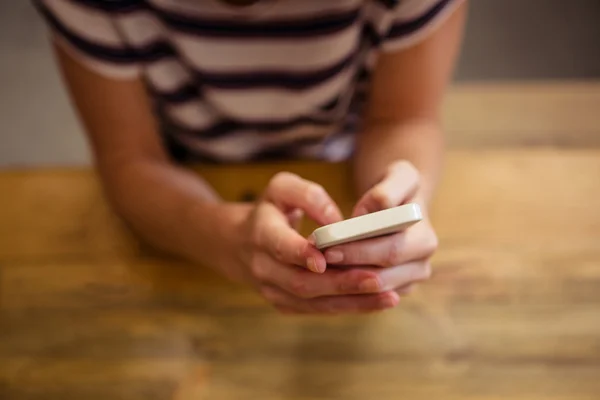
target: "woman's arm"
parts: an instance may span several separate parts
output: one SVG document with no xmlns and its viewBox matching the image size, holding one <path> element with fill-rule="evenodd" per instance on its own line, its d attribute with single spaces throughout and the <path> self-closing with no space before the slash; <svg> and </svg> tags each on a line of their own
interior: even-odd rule
<svg viewBox="0 0 600 400">
<path fill-rule="evenodd" d="M 417 200 L 425 205 L 429 202 L 437 182 L 441 167 L 444 141 L 440 121 L 440 110 L 444 92 L 451 77 L 459 49 L 466 18 L 466 1 L 464 1 L 454 13 L 429 37 L 415 46 L 399 52 L 381 54 L 374 71 L 368 109 L 364 128 L 358 139 L 355 161 L 355 179 L 358 191 L 361 195 L 384 178 L 390 166 L 397 161 L 404 160 L 413 164 L 420 174 L 420 188 L 417 194 Z"/>
<path fill-rule="evenodd" d="M 403 293 L 415 283 L 429 278 L 431 274 L 430 258 L 438 246 L 437 237 L 427 217 L 427 205 L 432 196 L 440 170 L 443 148 L 443 137 L 440 125 L 440 110 L 443 94 L 451 75 L 458 50 L 465 18 L 465 6 L 464 1 L 458 10 L 431 36 L 419 44 L 407 50 L 391 54 L 381 54 L 374 72 L 370 102 L 364 130 L 358 139 L 355 161 L 355 178 L 357 189 L 362 196 L 352 212 L 354 216 L 377 211 L 409 202 L 418 202 L 425 216 L 423 221 L 401 233 L 333 247 L 324 252 L 328 263 L 354 266 L 371 265 L 382 267 L 391 276 L 409 276 L 403 287 L 395 289 Z"/>
<path fill-rule="evenodd" d="M 342 217 L 336 205 L 323 188 L 290 173 L 280 173 L 272 178 L 260 200 L 251 205 L 222 202 L 200 177 L 171 163 L 162 146 L 144 87 L 139 79 L 120 81 L 103 78 L 87 69 L 57 46 L 58 57 L 71 94 L 89 137 L 102 183 L 115 208 L 140 236 L 155 246 L 216 269 L 230 278 L 247 283 L 257 289 L 267 301 L 284 312 L 303 313 L 353 313 L 379 310 L 395 306 L 398 299 L 395 293 L 365 284 L 377 279 L 382 285 L 395 287 L 403 283 L 407 277 L 381 275 L 383 271 L 327 271 L 323 254 L 290 226 L 290 212 L 298 209 L 321 225 L 339 221 Z"/>
<path fill-rule="evenodd" d="M 219 256 L 228 250 L 222 248 L 226 242 L 223 238 L 236 234 L 234 226 L 246 216 L 251 206 L 221 203 L 216 193 L 198 176 L 172 163 L 163 148 L 148 96 L 141 79 L 115 80 L 106 78 L 93 72 L 71 56 L 62 45 L 55 43 L 55 49 L 62 73 L 91 145 L 97 169 L 106 193 L 114 208 L 140 237 L 160 249 L 176 254 L 206 265 L 213 265 L 220 262 Z"/>
</svg>

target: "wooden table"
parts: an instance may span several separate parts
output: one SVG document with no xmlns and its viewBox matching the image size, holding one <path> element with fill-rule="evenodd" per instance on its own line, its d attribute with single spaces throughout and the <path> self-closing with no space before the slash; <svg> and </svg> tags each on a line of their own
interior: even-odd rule
<svg viewBox="0 0 600 400">
<path fill-rule="evenodd" d="M 93 174 L 86 170 L 62 169 L 0 172 L 0 400 L 49 399 L 445 399 L 483 399 L 563 400 L 600 399 L 600 149 L 510 147 L 501 149 L 452 150 L 448 156 L 445 177 L 432 212 L 442 245 L 434 261 L 435 277 L 394 310 L 376 315 L 352 317 L 289 317 L 278 315 L 250 291 L 228 283 L 199 267 L 169 260 L 153 254 L 130 237 L 108 210 Z M 230 200 L 260 189 L 277 168 L 289 169 L 324 184 L 346 210 L 351 206 L 345 165 L 294 164 L 230 169 L 204 168 L 201 172 Z M 233 175 L 247 186 L 231 185 Z"/>
</svg>

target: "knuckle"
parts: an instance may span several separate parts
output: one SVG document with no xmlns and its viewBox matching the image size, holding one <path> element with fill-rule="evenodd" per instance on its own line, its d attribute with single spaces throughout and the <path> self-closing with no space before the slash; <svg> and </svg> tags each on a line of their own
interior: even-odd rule
<svg viewBox="0 0 600 400">
<path fill-rule="evenodd" d="M 250 239 L 252 244 L 258 247 L 262 247 L 265 242 L 265 235 L 267 231 L 264 225 L 265 216 L 264 209 L 261 205 L 256 209 L 255 213 L 250 231 Z"/>
<path fill-rule="evenodd" d="M 291 179 L 293 179 L 297 177 L 298 176 L 290 172 L 282 171 L 277 173 L 270 179 L 269 186 L 274 187 L 278 187 L 282 184 Z"/>
<path fill-rule="evenodd" d="M 423 267 L 422 270 L 422 277 L 421 275 L 422 280 L 429 280 L 432 276 L 433 271 L 432 270 L 431 264 L 428 262 L 426 262 Z"/>
<path fill-rule="evenodd" d="M 251 242 L 254 246 L 260 247 L 262 246 L 263 238 L 263 234 L 262 230 L 259 225 L 255 225 L 252 229 L 250 234 Z"/>
<path fill-rule="evenodd" d="M 440 242 L 436 234 L 432 234 L 431 237 L 429 244 L 429 250 L 431 253 L 432 254 L 437 250 L 440 245 Z"/>
<path fill-rule="evenodd" d="M 266 265 L 266 263 L 262 262 L 259 257 L 253 257 L 253 259 L 250 268 L 252 275 L 259 281 L 266 281 L 268 277 L 268 269 Z"/>
<path fill-rule="evenodd" d="M 326 192 L 324 188 L 320 185 L 312 182 L 307 185 L 306 191 L 306 199 L 309 204 L 321 204 L 326 196 Z"/>
<path fill-rule="evenodd" d="M 390 267 L 391 266 L 395 266 L 399 264 L 401 260 L 403 245 L 403 241 L 398 238 L 398 239 L 391 241 L 386 258 L 384 260 L 384 266 Z"/>
<path fill-rule="evenodd" d="M 352 269 L 348 269 L 338 275 L 337 280 L 335 283 L 334 287 L 337 292 L 336 294 L 354 294 L 358 290 L 362 292 L 367 290 L 370 291 L 376 289 L 373 282 L 379 281 L 379 276 L 375 273 L 366 274 L 362 271 Z M 360 286 L 367 280 L 370 284 L 368 289 Z"/>
<path fill-rule="evenodd" d="M 311 290 L 307 282 L 301 279 L 293 279 L 289 285 L 289 289 L 292 294 L 298 297 L 303 298 L 311 298 L 312 296 Z"/>
<path fill-rule="evenodd" d="M 369 279 L 369 283 L 368 293 L 373 294 L 381 293 L 385 291 L 386 287 L 390 287 L 390 283 L 388 279 L 386 279 L 378 274 L 374 274 L 373 278 Z"/>
<path fill-rule="evenodd" d="M 425 281 L 430 279 L 432 275 L 432 271 L 431 264 L 428 262 L 424 262 L 420 267 L 416 272 L 415 272 L 413 281 Z"/>
<path fill-rule="evenodd" d="M 273 246 L 273 256 L 278 260 L 282 260 L 284 257 L 284 253 L 283 249 L 284 245 L 282 236 L 281 235 L 277 235 L 275 239 L 275 242 Z"/>
<path fill-rule="evenodd" d="M 436 234 L 432 232 L 428 237 L 426 241 L 425 249 L 429 256 L 430 255 L 431 255 L 438 249 L 439 245 L 439 240 Z"/>
</svg>

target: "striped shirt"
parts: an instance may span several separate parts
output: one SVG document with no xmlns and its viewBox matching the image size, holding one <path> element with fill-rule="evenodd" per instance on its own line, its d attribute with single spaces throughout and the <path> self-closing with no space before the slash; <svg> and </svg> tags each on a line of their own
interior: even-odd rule
<svg viewBox="0 0 600 400">
<path fill-rule="evenodd" d="M 160 120 L 166 145 L 177 158 L 188 161 L 241 162 L 273 158 L 304 158 L 337 161 L 349 157 L 368 91 L 371 72 L 379 54 L 401 50 L 421 40 L 457 7 L 459 0 L 264 0 L 248 6 L 235 6 L 219 0 L 33 0 L 62 46 L 90 68 L 107 77 L 122 78 L 141 77 L 145 82 Z"/>
</svg>

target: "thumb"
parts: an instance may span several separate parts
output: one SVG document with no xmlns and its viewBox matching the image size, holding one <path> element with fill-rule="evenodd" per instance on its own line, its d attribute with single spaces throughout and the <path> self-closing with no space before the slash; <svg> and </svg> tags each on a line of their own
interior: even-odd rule
<svg viewBox="0 0 600 400">
<path fill-rule="evenodd" d="M 285 172 L 280 172 L 270 181 L 265 193 L 265 198 L 280 209 L 285 212 L 298 208 L 305 212 L 308 217 L 321 225 L 331 224 L 342 220 L 342 215 L 338 207 L 323 187 L 293 174 Z"/>
<path fill-rule="evenodd" d="M 374 186 L 362 196 L 354 208 L 352 215 L 354 217 L 363 215 L 397 206 L 408 202 L 416 193 L 419 187 L 419 174 L 415 167 L 411 164 L 407 162 L 399 162 L 392 166 L 383 180 Z"/>
</svg>

